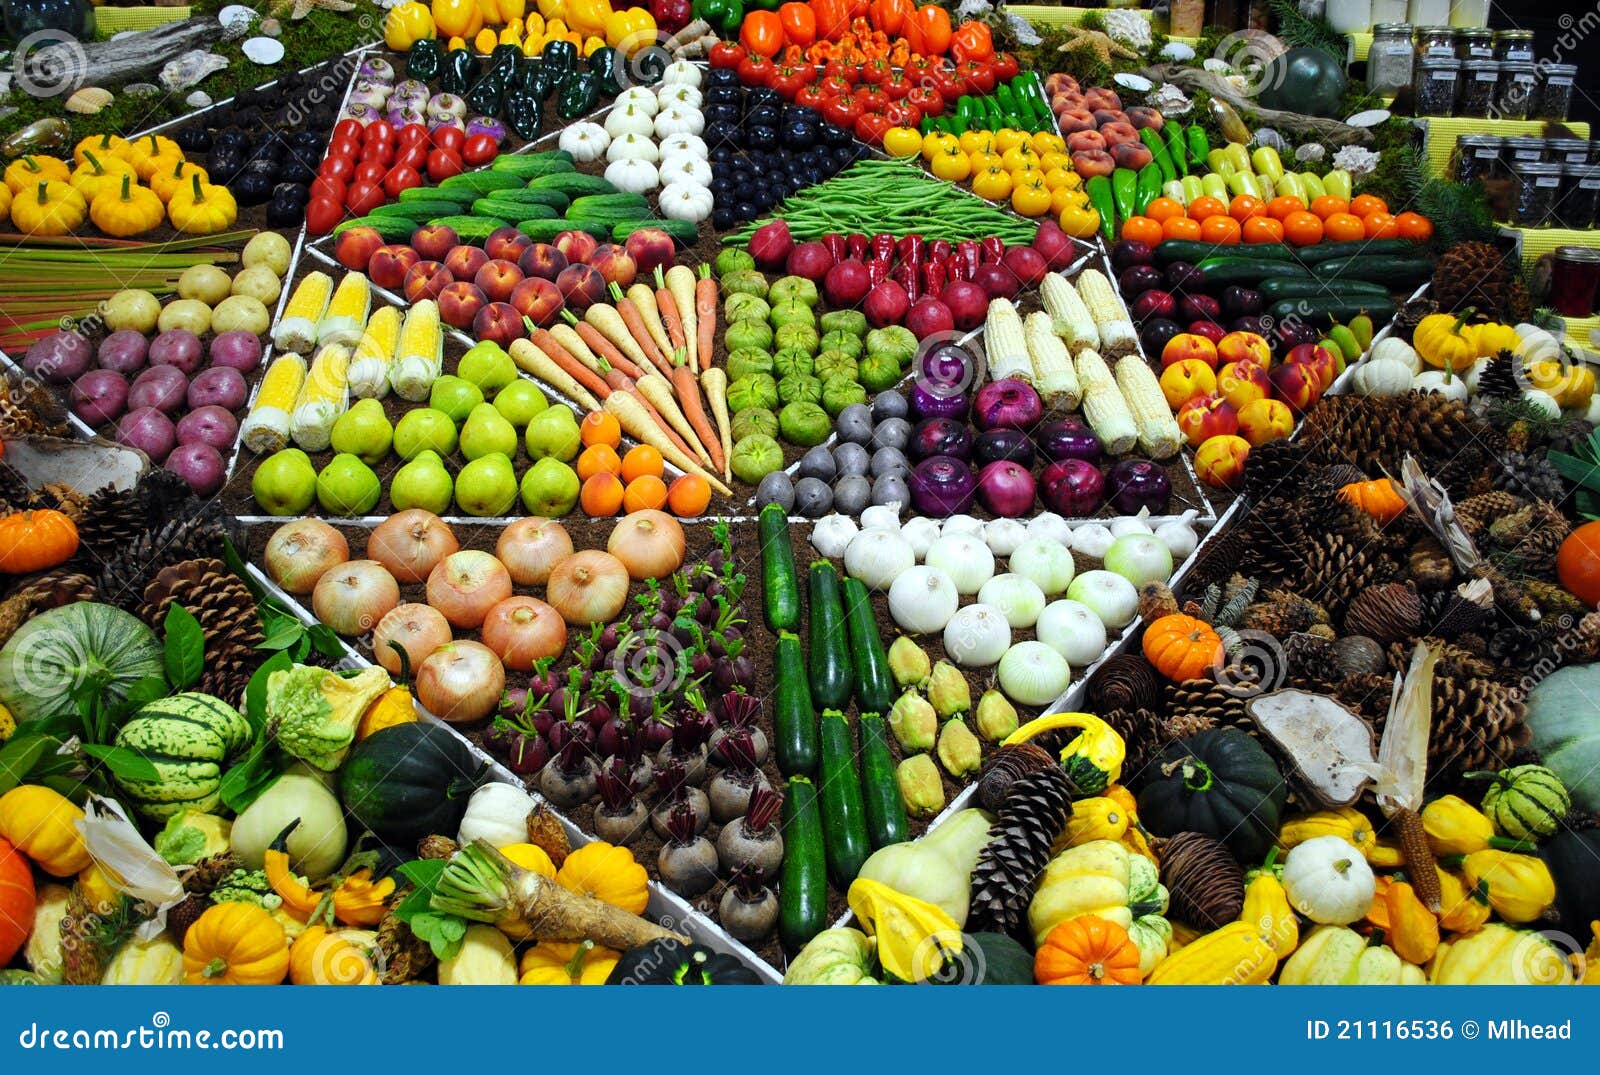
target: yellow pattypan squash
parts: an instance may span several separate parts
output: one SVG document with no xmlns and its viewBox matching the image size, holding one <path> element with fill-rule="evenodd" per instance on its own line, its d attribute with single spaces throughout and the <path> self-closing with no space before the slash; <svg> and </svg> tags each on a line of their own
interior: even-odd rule
<svg viewBox="0 0 1600 1075">
<path fill-rule="evenodd" d="M 157 195 L 149 189 L 135 184 L 132 175 L 124 175 L 119 190 L 104 190 L 96 196 L 90 206 L 90 218 L 100 230 L 113 237 L 126 238 L 142 234 L 159 226 L 165 217 L 165 208 Z"/>
<path fill-rule="evenodd" d="M 588 940 L 581 943 L 544 941 L 527 950 L 521 957 L 519 985 L 603 985 L 620 958 L 619 951 L 599 946 Z"/>
<path fill-rule="evenodd" d="M 220 233 L 231 226 L 237 218 L 237 205 L 232 195 L 225 187 L 203 183 L 199 175 L 190 175 L 190 188 L 179 188 L 167 203 L 167 213 L 174 228 L 180 232 L 203 235 Z"/>
<path fill-rule="evenodd" d="M 188 984 L 276 985 L 283 981 L 289 969 L 289 943 L 283 928 L 270 913 L 257 904 L 233 901 L 212 905 L 191 925 L 183 940 L 185 979 Z"/>
<path fill-rule="evenodd" d="M 114 134 L 107 133 L 99 135 L 92 135 L 79 141 L 74 151 L 74 162 L 80 166 L 86 162 L 90 153 L 98 155 L 103 163 L 107 157 L 113 157 L 125 163 L 130 163 L 131 151 L 130 143 L 122 137 Z"/>
<path fill-rule="evenodd" d="M 84 197 L 65 181 L 41 181 L 34 187 L 27 188 L 16 195 L 11 206 L 12 223 L 24 234 L 46 236 L 60 236 L 70 233 L 82 225 L 87 208 Z"/>
<path fill-rule="evenodd" d="M 128 158 L 142 180 L 146 180 L 165 163 L 168 168 L 174 160 L 183 159 L 184 153 L 174 140 L 154 134 L 150 134 L 137 138 L 129 143 Z"/>
<path fill-rule="evenodd" d="M 5 168 L 4 181 L 13 194 L 19 194 L 43 181 L 66 182 L 70 180 L 70 170 L 64 161 L 54 157 L 41 155 L 31 155 L 18 158 Z"/>
<path fill-rule="evenodd" d="M 1502 351 L 1517 351 L 1521 343 L 1521 339 L 1512 325 L 1496 322 L 1489 322 L 1470 327 L 1468 334 L 1474 345 L 1478 357 L 1491 357 Z"/>
<path fill-rule="evenodd" d="M 1475 339 L 1465 322 L 1471 311 L 1458 315 L 1445 313 L 1431 314 L 1421 320 L 1413 332 L 1413 346 L 1421 358 L 1430 366 L 1465 372 L 1478 356 Z"/>
<path fill-rule="evenodd" d="M 1278 840 L 1279 845 L 1288 850 L 1312 838 L 1331 835 L 1339 837 L 1362 852 L 1364 857 L 1370 858 L 1376 844 L 1375 832 L 1369 819 L 1360 811 L 1349 806 L 1292 817 L 1282 823 Z"/>
<path fill-rule="evenodd" d="M 198 176 L 202 183 L 209 183 L 209 175 L 203 167 L 183 159 L 179 159 L 150 176 L 148 180 L 149 187 L 160 199 L 163 203 L 168 203 L 176 192 L 192 183 L 191 176 Z"/>
<path fill-rule="evenodd" d="M 86 155 L 85 161 L 71 173 L 70 183 L 88 202 L 92 202 L 97 195 L 106 190 L 120 190 L 122 176 L 135 176 L 133 168 L 127 161 L 115 156 L 102 157 L 90 150 Z"/>
</svg>

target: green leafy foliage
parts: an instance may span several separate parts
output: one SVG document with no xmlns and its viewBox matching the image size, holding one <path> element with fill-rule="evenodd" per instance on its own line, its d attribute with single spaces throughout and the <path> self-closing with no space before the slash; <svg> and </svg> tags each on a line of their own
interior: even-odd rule
<svg viewBox="0 0 1600 1075">
<path fill-rule="evenodd" d="M 1572 454 L 1552 450 L 1546 458 L 1564 479 L 1576 486 L 1575 505 L 1580 516 L 1587 520 L 1600 519 L 1600 429 L 1575 445 Z"/>
<path fill-rule="evenodd" d="M 427 942 L 436 958 L 445 959 L 457 954 L 469 924 L 465 918 L 433 910 L 432 901 L 446 866 L 446 861 L 441 859 L 422 859 L 403 864 L 397 871 L 415 887 L 395 908 L 395 916 L 407 924 L 418 938 Z"/>
<path fill-rule="evenodd" d="M 1326 52 L 1343 62 L 1346 56 L 1347 44 L 1344 36 L 1336 31 L 1326 19 L 1308 17 L 1301 13 L 1298 3 L 1293 0 L 1270 0 L 1278 35 L 1283 41 L 1292 47 L 1307 47 L 1316 48 Z"/>
<path fill-rule="evenodd" d="M 164 662 L 167 678 L 176 690 L 186 690 L 198 682 L 204 667 L 205 633 L 195 617 L 181 604 L 174 602 L 169 608 L 164 620 Z"/>
</svg>

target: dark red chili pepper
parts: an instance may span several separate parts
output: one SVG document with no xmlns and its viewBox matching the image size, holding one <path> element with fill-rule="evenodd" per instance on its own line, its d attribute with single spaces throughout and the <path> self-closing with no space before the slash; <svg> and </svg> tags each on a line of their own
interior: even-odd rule
<svg viewBox="0 0 1600 1075">
<path fill-rule="evenodd" d="M 890 271 L 890 262 L 884 259 L 874 258 L 866 263 L 867 272 L 871 286 L 875 286 L 889 277 Z"/>
<path fill-rule="evenodd" d="M 835 263 L 846 258 L 847 244 L 844 236 L 837 233 L 827 233 L 821 237 L 821 241 Z"/>
<path fill-rule="evenodd" d="M 871 255 L 874 259 L 892 262 L 895 254 L 896 244 L 893 235 L 881 233 L 873 236 L 870 242 Z"/>
<path fill-rule="evenodd" d="M 847 237 L 847 249 L 850 257 L 862 261 L 867 260 L 869 251 L 869 239 L 865 234 L 853 233 Z"/>
<path fill-rule="evenodd" d="M 983 259 L 985 263 L 999 263 L 1005 251 L 1005 243 L 998 237 L 991 236 L 980 240 L 983 252 Z"/>
<path fill-rule="evenodd" d="M 981 248 L 979 242 L 967 240 L 957 244 L 951 264 L 957 278 L 968 281 L 973 280 L 981 261 Z"/>
<path fill-rule="evenodd" d="M 946 265 L 945 260 L 934 255 L 921 267 L 923 294 L 937 298 L 941 296 L 946 280 Z"/>
<path fill-rule="evenodd" d="M 951 257 L 953 250 L 952 244 L 945 240 L 935 240 L 928 244 L 928 260 L 947 260 Z"/>
<path fill-rule="evenodd" d="M 914 302 L 920 297 L 921 291 L 920 282 L 917 266 L 909 262 L 902 262 L 891 271 L 890 278 L 899 283 L 906 290 L 910 302 Z"/>
<path fill-rule="evenodd" d="M 924 239 L 918 235 L 912 234 L 901 237 L 896 245 L 896 249 L 901 261 L 914 266 L 920 266 L 926 258 L 926 244 Z"/>
</svg>

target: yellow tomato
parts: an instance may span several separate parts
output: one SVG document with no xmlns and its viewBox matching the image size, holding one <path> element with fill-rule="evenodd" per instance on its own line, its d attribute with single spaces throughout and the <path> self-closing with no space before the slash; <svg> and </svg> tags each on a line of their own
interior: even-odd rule
<svg viewBox="0 0 1600 1075">
<path fill-rule="evenodd" d="M 1009 170 L 1015 171 L 1025 166 L 1030 168 L 1037 167 L 1039 163 L 1039 157 L 1028 143 L 1024 142 L 1005 150 L 1002 154 L 1002 163 Z"/>
<path fill-rule="evenodd" d="M 1051 192 L 1051 211 L 1058 215 L 1071 207 L 1088 207 L 1087 196 L 1080 191 L 1066 188 L 1057 188 Z"/>
<path fill-rule="evenodd" d="M 597 36 L 590 36 L 581 40 L 581 54 L 586 58 L 591 56 L 600 49 L 607 47 L 605 39 Z"/>
<path fill-rule="evenodd" d="M 1010 196 L 1014 183 L 1011 175 L 1001 167 L 992 167 L 976 174 L 972 184 L 974 192 L 980 196 L 992 201 L 1002 201 Z"/>
<path fill-rule="evenodd" d="M 1045 184 L 1051 191 L 1064 189 L 1071 190 L 1077 189 L 1078 185 L 1076 174 L 1066 169 L 1060 167 L 1045 169 L 1042 160 L 1039 167 L 1043 172 Z"/>
<path fill-rule="evenodd" d="M 466 42 L 461 36 L 451 36 L 447 42 L 446 51 L 456 51 L 468 47 Z"/>
<path fill-rule="evenodd" d="M 1042 170 L 1048 171 L 1059 168 L 1072 173 L 1071 157 L 1066 153 L 1053 150 L 1039 154 L 1040 166 Z"/>
<path fill-rule="evenodd" d="M 1029 136 L 1026 132 L 1013 128 L 1003 128 L 995 133 L 995 147 L 997 152 L 1003 153 L 1027 141 Z"/>
<path fill-rule="evenodd" d="M 984 130 L 969 130 L 959 135 L 959 144 L 962 150 L 969 155 L 976 153 L 988 153 L 993 150 L 995 138 L 992 132 Z"/>
<path fill-rule="evenodd" d="M 567 25 L 560 17 L 548 19 L 546 27 L 546 35 L 548 39 L 564 39 L 569 32 Z"/>
<path fill-rule="evenodd" d="M 906 158 L 918 155 L 923 145 L 923 137 L 916 129 L 909 127 L 893 127 L 884 133 L 883 146 L 886 152 L 897 158 Z"/>
<path fill-rule="evenodd" d="M 992 153 L 975 152 L 969 154 L 968 158 L 972 175 L 994 168 L 1003 168 L 1000 157 L 996 154 Z"/>
<path fill-rule="evenodd" d="M 525 14 L 523 21 L 524 32 L 526 36 L 541 35 L 545 32 L 545 21 L 543 16 L 536 11 Z"/>
<path fill-rule="evenodd" d="M 960 182 L 968 178 L 972 173 L 968 158 L 960 152 L 959 146 L 954 146 L 952 150 L 938 153 L 931 159 L 930 166 L 933 174 L 939 178 L 952 182 Z"/>
<path fill-rule="evenodd" d="M 536 34 L 530 32 L 521 43 L 521 48 L 525 57 L 535 58 L 540 57 L 544 42 L 542 35 Z"/>
<path fill-rule="evenodd" d="M 1085 206 L 1073 206 L 1065 209 L 1059 215 L 1058 222 L 1063 230 L 1070 236 L 1081 239 L 1093 239 L 1100 228 L 1100 217 L 1093 208 Z"/>
<path fill-rule="evenodd" d="M 1049 212 L 1051 203 L 1051 194 L 1038 178 L 1034 177 L 1028 181 L 1016 185 L 1011 194 L 1011 203 L 1013 210 L 1026 217 L 1039 217 Z"/>
<path fill-rule="evenodd" d="M 921 155 L 925 161 L 932 161 L 937 155 L 954 150 L 959 152 L 959 141 L 955 136 L 947 132 L 933 131 L 922 138 L 920 149 Z"/>
<path fill-rule="evenodd" d="M 519 21 L 503 27 L 499 35 L 499 43 L 504 44 L 520 45 L 522 37 L 522 28 Z"/>
<path fill-rule="evenodd" d="M 1041 131 L 1034 134 L 1030 141 L 1034 150 L 1041 155 L 1050 152 L 1064 152 L 1066 147 L 1064 139 L 1057 134 L 1050 132 Z"/>
<path fill-rule="evenodd" d="M 500 42 L 497 34 L 493 29 L 486 27 L 477 32 L 473 40 L 473 49 L 481 55 L 488 55 Z"/>
</svg>

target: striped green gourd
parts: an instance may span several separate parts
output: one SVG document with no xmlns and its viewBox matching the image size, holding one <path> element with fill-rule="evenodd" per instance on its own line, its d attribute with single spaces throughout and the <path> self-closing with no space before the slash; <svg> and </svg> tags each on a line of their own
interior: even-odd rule
<svg viewBox="0 0 1600 1075">
<path fill-rule="evenodd" d="M 1490 783 L 1481 802 L 1482 810 L 1500 832 L 1516 840 L 1540 839 L 1555 834 L 1571 805 L 1568 791 L 1558 775 L 1543 765 L 1523 764 L 1497 772 L 1476 772 L 1467 774 L 1469 778 L 1488 779 Z"/>
<path fill-rule="evenodd" d="M 216 697 L 188 691 L 154 701 L 141 708 L 118 732 L 115 744 L 141 754 L 155 766 L 159 776 L 152 781 L 118 780 L 119 787 L 142 815 L 160 821 L 184 810 L 209 811 L 218 806 L 220 782 L 227 762 L 246 748 L 253 737 L 248 722 L 236 709 Z"/>
</svg>

